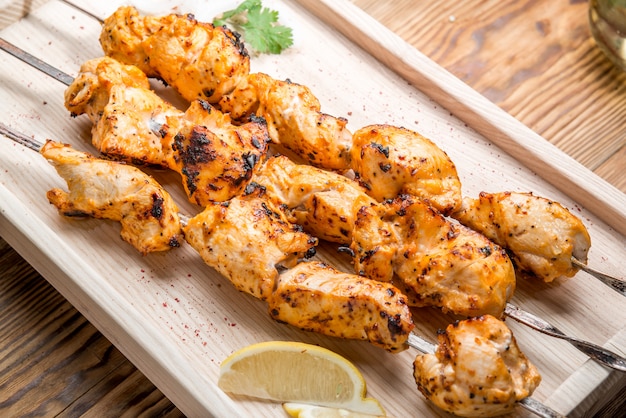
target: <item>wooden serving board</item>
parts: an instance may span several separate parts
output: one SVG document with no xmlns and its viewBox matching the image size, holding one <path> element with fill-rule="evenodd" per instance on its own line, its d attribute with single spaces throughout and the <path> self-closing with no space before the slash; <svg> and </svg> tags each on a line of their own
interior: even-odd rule
<svg viewBox="0 0 626 418">
<path fill-rule="evenodd" d="M 187 416 L 286 416 L 279 404 L 232 397 L 216 388 L 220 362 L 233 351 L 252 343 L 270 340 L 293 340 L 319 344 L 347 357 L 365 374 L 369 395 L 379 399 L 390 416 L 445 416 L 418 393 L 412 375 L 413 350 L 393 355 L 364 342 L 341 340 L 305 332 L 271 321 L 264 303 L 236 291 L 228 281 L 206 266 L 188 245 L 166 253 L 141 256 L 119 238 L 119 225 L 105 220 L 66 220 L 46 201 L 45 192 L 53 187 L 65 187 L 64 182 L 40 155 L 0 137 L 0 234 L 164 392 Z M 465 195 L 475 196 L 481 191 L 528 191 L 557 200 L 581 217 L 592 235 L 591 266 L 621 278 L 626 257 L 626 196 L 569 158 L 359 11 L 347 1 L 264 1 L 281 12 L 281 21 L 295 29 L 295 45 L 282 55 L 253 57 L 252 70 L 308 85 L 319 98 L 324 112 L 348 118 L 351 130 L 375 123 L 387 123 L 414 129 L 436 142 L 457 164 Z M 590 276 L 580 272 L 576 277 L 549 285 L 521 279 L 512 302 L 552 322 L 564 331 L 626 355 L 626 299 Z M 63 105 L 64 86 L 8 55 L 0 53 L 0 121 L 41 141 L 51 138 L 91 152 L 88 118 L 71 118 Z M 507 319 L 521 347 L 542 373 L 543 381 L 533 396 L 560 412 L 576 416 L 600 402 L 624 382 L 624 376 L 597 365 L 566 342 L 545 336 Z M 98 21 L 62 2 L 50 1 L 26 18 L 2 31 L 1 36 L 73 76 L 84 61 L 101 55 Z M 432 309 L 415 310 L 416 332 L 433 341 L 437 330 L 455 319 Z M 176 174 L 161 171 L 151 172 L 173 195 L 184 212 L 193 215 L 201 209 L 187 203 Z M 203 4 L 188 1 L 189 11 L 206 20 L 238 3 L 229 1 Z M 330 245 L 322 245 L 318 257 L 351 272 L 351 261 Z M 83 1 L 80 5 L 100 17 L 108 16 L 121 2 Z M 155 82 L 154 87 L 175 104 L 186 106 L 173 92 Z M 514 416 L 528 416 L 520 407 Z"/>
</svg>

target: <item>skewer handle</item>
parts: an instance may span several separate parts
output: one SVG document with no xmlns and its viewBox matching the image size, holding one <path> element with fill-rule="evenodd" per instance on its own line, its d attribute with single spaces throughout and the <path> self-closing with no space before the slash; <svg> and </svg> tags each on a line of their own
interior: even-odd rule
<svg viewBox="0 0 626 418">
<path fill-rule="evenodd" d="M 572 264 L 589 274 L 600 280 L 602 282 L 624 296 L 626 296 L 626 281 L 618 279 L 598 271 L 589 267 L 584 263 L 577 259 L 572 256 Z"/>
<path fill-rule="evenodd" d="M 551 324 L 544 320 L 509 303 L 508 303 L 505 309 L 505 314 L 515 320 L 545 334 L 568 341 L 574 346 L 594 360 L 608 367 L 619 371 L 626 372 L 626 359 L 623 357 L 609 350 L 595 344 L 573 337 L 567 335 Z"/>
</svg>

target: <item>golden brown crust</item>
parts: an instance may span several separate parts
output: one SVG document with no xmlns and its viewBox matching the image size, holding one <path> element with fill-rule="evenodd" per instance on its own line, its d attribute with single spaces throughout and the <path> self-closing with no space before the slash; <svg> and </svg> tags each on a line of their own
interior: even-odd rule
<svg viewBox="0 0 626 418">
<path fill-rule="evenodd" d="M 77 151 L 66 145 L 48 141 L 41 150 L 42 155 L 50 161 L 57 171 L 67 182 L 69 193 L 59 189 L 51 189 L 47 195 L 50 202 L 65 216 L 90 216 L 96 218 L 116 220 L 122 224 L 121 237 L 143 254 L 156 251 L 162 251 L 179 246 L 182 241 L 182 232 L 177 206 L 168 193 L 151 177 L 134 167 L 115 162 L 98 159 L 89 154 Z"/>
<path fill-rule="evenodd" d="M 201 256 L 205 262 L 231 281 L 237 289 L 265 301 L 274 291 L 279 267 L 289 268 L 294 266 L 299 259 L 311 256 L 317 243 L 317 239 L 310 236 L 288 222 L 283 213 L 257 189 L 249 194 L 236 197 L 225 203 L 211 203 L 201 213 L 190 219 L 184 230 L 186 240 Z"/>
<path fill-rule="evenodd" d="M 284 156 L 269 157 L 252 180 L 266 188 L 267 193 L 281 205 L 286 208 L 296 223 L 303 226 L 304 230 L 321 239 L 342 244 L 351 244 L 357 210 L 360 206 L 375 203 L 356 182 L 340 174 L 320 169 L 309 165 L 297 164 Z"/>
<path fill-rule="evenodd" d="M 447 214 L 459 206 L 461 202 L 461 185 L 455 166 L 446 153 L 429 140 L 418 133 L 404 128 L 387 125 L 372 125 L 361 128 L 354 133 L 351 154 L 351 166 L 355 173 L 358 181 L 365 187 L 373 198 L 381 202 L 387 199 L 392 199 L 402 194 L 408 194 L 426 201 L 442 213 Z"/>
<path fill-rule="evenodd" d="M 321 262 L 308 262 L 299 264 L 293 268 L 282 273 L 277 281 L 277 287 L 268 300 L 270 314 L 274 319 L 297 327 L 307 331 L 312 331 L 336 337 L 369 341 L 374 345 L 395 353 L 408 348 L 407 341 L 409 334 L 414 327 L 409 309 L 402 294 L 392 285 L 373 281 L 353 274 L 343 273 Z"/>
<path fill-rule="evenodd" d="M 504 322 L 488 315 L 455 323 L 448 326 L 446 330 L 438 335 L 439 344 L 436 353 L 417 356 L 414 362 L 414 377 L 420 392 L 440 408 L 459 416 L 472 417 L 488 417 L 501 415 L 512 412 L 515 407 L 515 403 L 531 395 L 542 379 L 536 368 L 520 350 L 513 335 Z"/>
<path fill-rule="evenodd" d="M 127 64 L 136 65 L 150 77 L 157 77 L 162 79 L 174 88 L 188 101 L 199 99 L 207 100 L 211 103 L 217 103 L 221 97 L 234 89 L 249 72 L 249 56 L 238 35 L 223 27 L 215 27 L 211 24 L 199 22 L 191 15 L 180 15 L 172 14 L 160 17 L 140 16 L 137 10 L 130 6 L 122 6 L 104 21 L 100 42 L 105 54 Z"/>
<path fill-rule="evenodd" d="M 276 80 L 265 74 L 256 73 L 250 75 L 230 94 L 221 99 L 219 106 L 222 110 L 229 113 L 236 119 L 253 113 L 266 119 L 269 132 L 273 142 L 279 150 L 291 152 L 307 163 L 317 167 L 332 170 L 346 170 L 350 168 L 350 150 L 352 143 L 352 136 L 347 127 L 347 120 L 322 113 L 320 103 L 308 87 L 289 81 Z"/>
<path fill-rule="evenodd" d="M 462 207 L 452 215 L 465 225 L 485 235 L 508 250 L 518 269 L 545 281 L 550 282 L 559 277 L 573 277 L 579 269 L 571 263 L 572 256 L 585 264 L 591 243 L 589 234 L 581 220 L 557 202 L 528 193 L 505 192 L 499 193 L 492 193 L 481 192 L 478 199 L 465 198 Z"/>
<path fill-rule="evenodd" d="M 423 202 L 413 197 L 403 196 L 386 203 L 362 207 L 358 212 L 351 248 L 354 253 L 355 270 L 360 274 L 380 281 L 392 281 L 405 291 L 412 306 L 433 306 L 465 316 L 488 314 L 500 317 L 508 300 L 512 297 L 515 287 L 515 276 L 512 264 L 503 249 L 476 232 L 447 219 Z"/>
<path fill-rule="evenodd" d="M 242 193 L 266 156 L 270 140 L 265 121 L 260 118 L 254 118 L 247 122 L 239 125 L 232 124 L 229 116 L 212 107 L 207 101 L 195 100 L 181 118 L 168 118 L 168 131 L 162 138 L 163 149 L 168 151 L 166 156 L 167 166 L 180 173 L 185 190 L 191 202 L 204 206 L 214 201 L 225 201 Z"/>
</svg>

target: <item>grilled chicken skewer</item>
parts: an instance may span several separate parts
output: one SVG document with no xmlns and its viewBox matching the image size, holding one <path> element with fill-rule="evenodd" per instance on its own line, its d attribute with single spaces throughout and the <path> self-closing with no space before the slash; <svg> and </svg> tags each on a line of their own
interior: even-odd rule
<svg viewBox="0 0 626 418">
<path fill-rule="evenodd" d="M 346 170 L 350 168 L 350 150 L 352 143 L 352 135 L 346 126 L 347 120 L 322 113 L 319 101 L 307 87 L 288 80 L 284 81 L 277 80 L 263 73 L 249 74 L 230 94 L 223 97 L 219 103 L 219 108 L 228 113 L 235 119 L 243 120 L 251 114 L 262 116 L 268 123 L 269 132 L 276 147 L 283 152 L 289 150 L 308 163 L 314 166 L 332 170 Z"/>
<path fill-rule="evenodd" d="M 513 335 L 505 323 L 489 315 L 479 317 L 464 320 L 448 326 L 445 331 L 438 332 L 439 345 L 434 345 L 413 335 L 409 338 L 409 345 L 425 354 L 417 356 L 414 362 L 414 375 L 419 391 L 437 406 L 446 411 L 463 417 L 486 416 L 496 416 L 511 413 L 517 404 L 541 417 L 552 418 L 563 416 L 530 397 L 542 379 L 535 366 L 530 362 L 519 348 Z"/>
<path fill-rule="evenodd" d="M 150 89 L 147 77 L 137 67 L 122 64 L 111 58 L 103 57 L 87 61 L 82 65 L 78 76 L 65 92 L 65 105 L 73 116 L 87 114 L 93 123 L 92 134 L 93 145 L 105 155 L 132 163 L 158 165 L 178 172 L 191 202 L 203 206 L 212 201 L 225 201 L 241 193 L 255 170 L 257 163 L 267 154 L 269 138 L 265 121 L 258 117 L 240 125 L 231 124 L 230 117 L 222 113 L 203 100 L 194 100 L 186 111 L 182 112 L 166 102 Z"/>
<path fill-rule="evenodd" d="M 68 217 L 91 217 L 119 221 L 121 225 L 121 237 L 144 255 L 151 252 L 167 250 L 174 247 L 179 247 L 183 240 L 182 229 L 178 208 L 169 193 L 152 178 L 135 167 L 116 162 L 99 159 L 89 154 L 75 150 L 69 146 L 49 140 L 42 145 L 24 136 L 7 129 L 4 125 L 0 125 L 0 133 L 40 153 L 55 167 L 60 176 L 66 180 L 69 192 L 56 188 L 48 191 L 47 196 L 51 204 L 57 207 L 61 214 Z"/>
<path fill-rule="evenodd" d="M 277 145 L 293 151 L 311 164 L 331 169 L 348 169 L 351 134 L 346 127 L 347 120 L 320 113 L 320 103 L 307 87 L 287 81 L 275 80 L 264 74 L 249 74 L 249 56 L 238 35 L 223 27 L 217 27 L 196 21 L 191 15 L 184 16 L 172 14 L 160 17 L 140 16 L 135 8 L 129 6 L 119 8 L 105 20 L 101 31 L 100 42 L 105 54 L 124 63 L 135 65 L 150 77 L 163 79 L 189 101 L 204 99 L 213 104 L 219 103 L 222 110 L 231 113 L 234 119 L 245 120 L 253 113 L 267 120 L 271 138 Z"/>
<path fill-rule="evenodd" d="M 194 229 L 193 246 L 199 251 L 206 263 L 227 277 L 238 289 L 261 299 L 273 300 L 276 305 L 280 303 L 267 289 L 272 288 L 278 271 L 294 264 L 298 258 L 307 258 L 312 256 L 316 240 L 300 232 L 288 223 L 283 213 L 278 211 L 272 201 L 262 198 L 260 186 L 250 187 L 247 193 L 254 196 L 238 200 L 231 212 L 228 204 L 214 203 L 207 210 L 188 221 L 188 216 L 178 215 L 189 230 Z M 277 319 L 308 330 L 314 330 L 330 335 L 363 339 L 370 338 L 375 339 L 377 345 L 394 352 L 403 349 L 411 327 L 402 308 L 408 302 L 401 290 L 390 284 L 383 283 L 383 290 L 388 296 L 375 296 L 379 286 L 375 282 L 364 285 L 364 278 L 333 271 L 329 268 L 316 267 L 300 276 L 305 280 L 291 278 L 280 281 L 286 289 L 314 299 L 319 298 L 330 289 L 337 290 L 335 302 L 350 307 L 352 302 L 362 300 L 362 306 L 375 306 L 380 301 L 379 308 L 394 306 L 399 310 L 391 316 L 389 311 L 379 310 L 388 321 L 356 330 L 346 333 L 341 327 L 356 325 L 345 312 L 341 317 L 348 318 L 349 322 L 335 321 L 336 327 L 328 327 L 322 324 L 311 325 L 321 317 L 311 314 L 316 308 L 305 310 L 309 304 L 289 308 L 286 319 L 281 319 L 285 313 L 269 311 Z M 626 359 L 600 346 L 565 335 L 555 327 L 539 318 L 508 303 L 505 314 L 530 327 L 546 334 L 566 340 L 598 362 L 616 370 L 626 371 Z M 25 146 L 39 152 L 43 147 L 38 142 L 16 132 L 0 123 L 0 133 Z M 250 218 L 258 218 L 257 227 L 250 226 L 242 237 L 231 233 L 240 229 L 239 224 L 247 225 Z M 99 185 L 103 182 L 91 173 L 84 170 L 73 171 L 91 178 L 86 181 Z M 109 174 L 129 167 L 115 162 L 104 172 Z M 374 288 L 372 295 L 360 295 L 353 291 Z M 262 248 L 256 255 L 249 254 L 249 248 Z M 314 317 L 305 322 L 293 313 L 298 311 L 301 318 Z M 103 179 L 105 183 L 114 187 L 115 183 L 108 179 Z M 134 233 L 143 234 L 142 230 L 128 229 Z M 219 251 L 224 245 L 233 251 Z M 365 329 L 380 329 L 377 334 Z M 381 325 L 389 326 L 385 332 Z M 80 200 L 81 195 L 73 195 Z M 213 242 L 221 244 L 212 246 Z M 342 291 L 345 286 L 349 290 Z"/>
<path fill-rule="evenodd" d="M 11 49 L 12 53 L 29 64 L 34 66 L 38 69 L 36 59 L 23 51 L 19 50 L 20 49 L 14 47 L 10 48 L 5 48 L 7 42 L 1 41 L 0 46 L 4 49 Z M 56 74 L 58 73 L 63 74 L 59 71 L 52 68 L 52 71 L 43 71 L 53 76 L 62 81 L 70 77 L 61 77 Z M 611 367 L 611 359 L 615 357 L 610 355 L 605 357 L 605 363 Z"/>
<path fill-rule="evenodd" d="M 224 27 L 215 27 L 211 24 L 196 21 L 192 15 L 141 16 L 133 6 L 124 6 L 117 9 L 114 13 L 104 20 L 100 38 L 100 42 L 105 54 L 110 56 L 123 63 L 135 65 L 150 77 L 160 78 L 173 87 L 188 101 L 202 99 L 214 104 L 218 102 L 222 96 L 233 90 L 248 75 L 250 65 L 248 52 L 237 34 Z"/>
<path fill-rule="evenodd" d="M 307 165 L 297 164 L 282 156 L 269 158 L 253 177 L 253 182 L 260 185 L 308 231 L 316 236 L 350 246 L 357 274 L 382 282 L 391 282 L 394 278 L 398 280 L 395 284 L 407 295 L 411 306 L 434 306 L 465 316 L 476 316 L 487 313 L 501 316 L 515 289 L 515 277 L 512 264 L 502 249 L 479 234 L 463 226 L 455 226 L 426 204 L 416 199 L 406 197 L 390 203 L 379 204 L 366 193 L 366 189 L 344 176 Z"/>
</svg>

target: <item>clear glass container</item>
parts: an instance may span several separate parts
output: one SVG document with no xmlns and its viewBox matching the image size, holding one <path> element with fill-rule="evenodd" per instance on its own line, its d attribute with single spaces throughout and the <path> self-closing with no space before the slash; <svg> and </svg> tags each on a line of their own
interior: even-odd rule
<svg viewBox="0 0 626 418">
<path fill-rule="evenodd" d="M 589 20 L 591 32 L 596 42 L 599 47 L 615 65 L 626 71 L 626 0 L 590 0 L 589 7 Z"/>
</svg>

